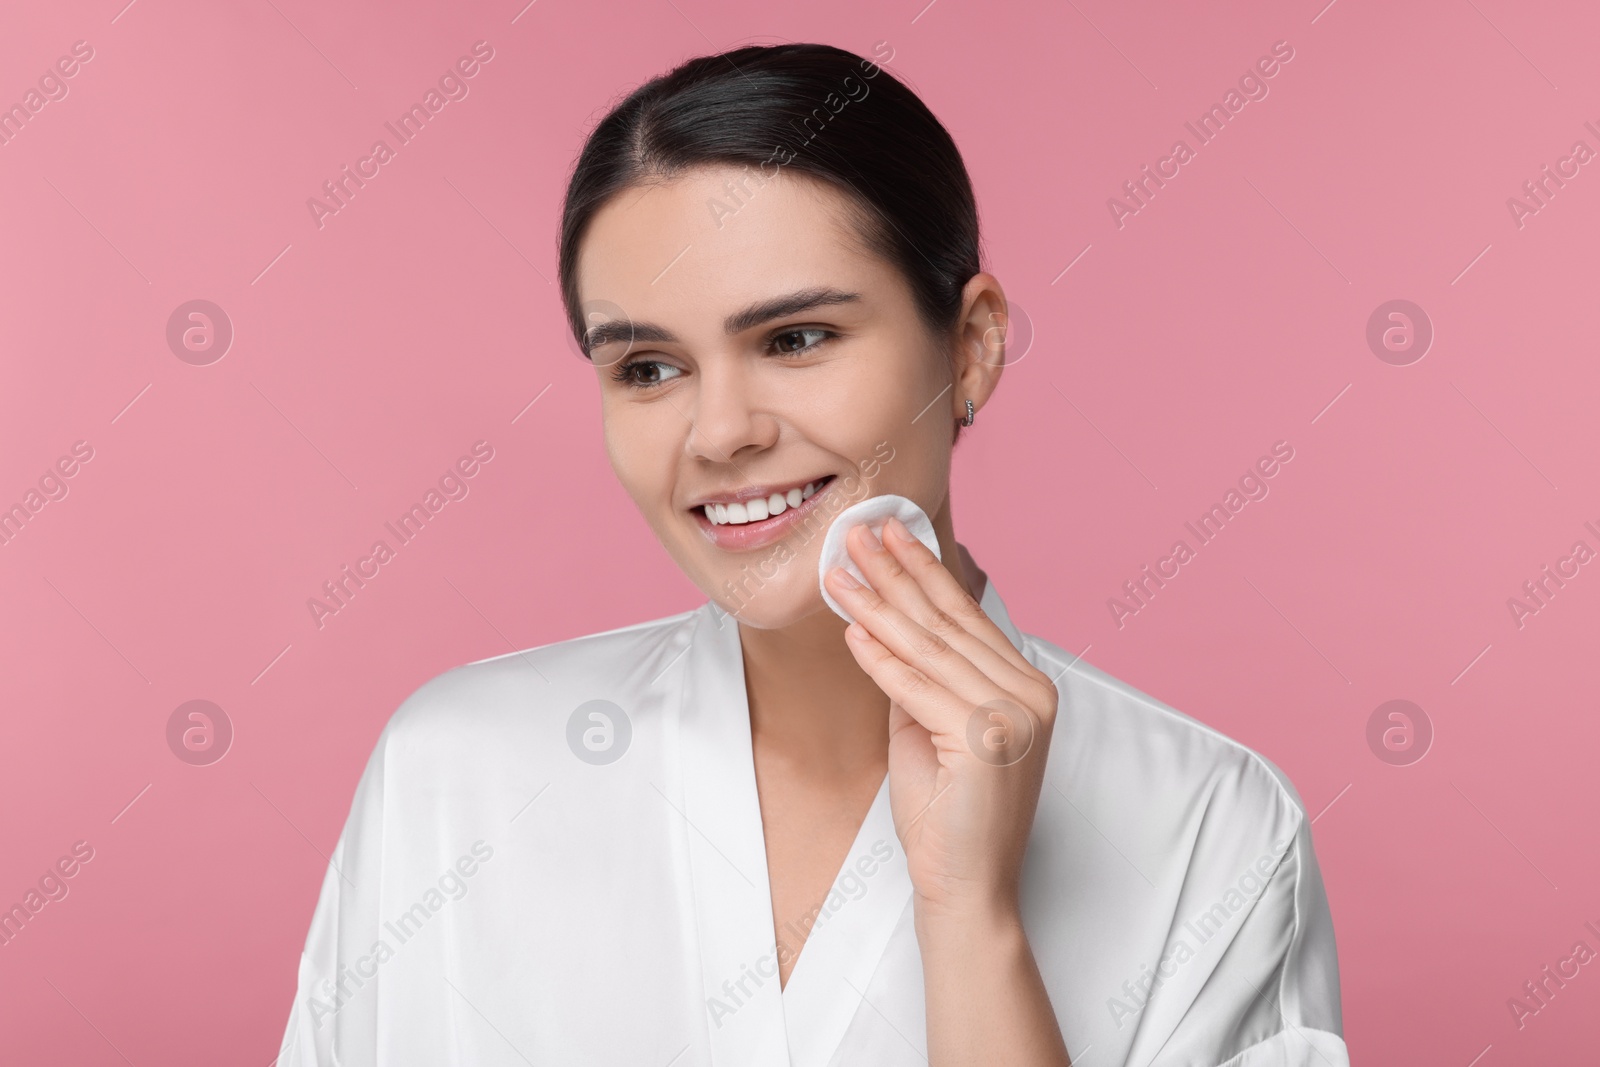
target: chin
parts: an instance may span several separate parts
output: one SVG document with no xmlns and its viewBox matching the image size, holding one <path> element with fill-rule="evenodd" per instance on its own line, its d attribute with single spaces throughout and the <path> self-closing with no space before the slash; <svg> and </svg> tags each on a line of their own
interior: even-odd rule
<svg viewBox="0 0 1600 1067">
<path fill-rule="evenodd" d="M 751 578 L 731 593 L 726 587 L 706 592 L 722 610 L 744 624 L 759 629 L 781 629 L 795 624 L 819 612 L 832 613 L 822 598 L 815 577 L 815 562 L 805 573 L 781 573 L 774 579 L 759 585 Z"/>
</svg>

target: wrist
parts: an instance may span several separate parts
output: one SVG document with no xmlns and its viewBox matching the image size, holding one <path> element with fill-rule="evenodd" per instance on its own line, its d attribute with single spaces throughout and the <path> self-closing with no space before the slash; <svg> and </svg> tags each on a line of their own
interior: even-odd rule
<svg viewBox="0 0 1600 1067">
<path fill-rule="evenodd" d="M 915 926 L 919 941 L 923 945 L 949 945 L 953 947 L 1000 944 L 1023 935 L 1020 908 L 1014 896 L 997 894 L 983 897 L 933 900 L 915 895 L 913 905 Z"/>
</svg>

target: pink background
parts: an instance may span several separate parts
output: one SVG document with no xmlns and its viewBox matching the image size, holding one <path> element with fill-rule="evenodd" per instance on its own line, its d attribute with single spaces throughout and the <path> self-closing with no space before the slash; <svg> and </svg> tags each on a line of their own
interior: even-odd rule
<svg viewBox="0 0 1600 1067">
<path fill-rule="evenodd" d="M 1519 228 L 1506 202 L 1600 123 L 1599 15 L 1593 4 L 1491 0 L 1202 5 L 900 3 L 752 4 L 705 0 L 629 3 L 318 4 L 303 0 L 99 0 L 9 6 L 0 45 L 0 105 L 17 101 L 79 39 L 95 54 L 0 152 L 1 271 L 0 506 L 10 507 L 81 439 L 94 455 L 0 552 L 1 904 L 10 906 L 80 839 L 95 855 L 0 955 L 0 1027 L 8 1063 L 268 1064 L 276 1054 L 315 897 L 364 761 L 389 714 L 424 679 L 464 662 L 679 611 L 701 602 L 615 484 L 602 450 L 593 372 L 570 353 L 553 278 L 558 198 L 585 130 L 615 96 L 688 56 L 750 43 L 816 39 L 870 55 L 875 41 L 952 132 L 974 175 L 991 263 L 1036 335 L 957 454 L 956 530 L 998 582 L 1017 623 L 1263 752 L 1291 775 L 1311 812 L 1340 947 L 1347 1040 L 1357 1063 L 1591 1064 L 1600 1005 L 1600 962 L 1590 964 L 1519 1030 L 1506 1001 L 1600 923 L 1600 856 L 1595 847 L 1600 563 L 1589 563 L 1519 629 L 1506 602 L 1600 523 L 1595 328 L 1600 162 L 1591 162 Z M 305 604 L 481 438 L 495 456 L 427 529 L 319 631 Z M 495 50 L 469 87 L 319 230 L 305 204 L 480 39 Z M 1106 604 L 1280 439 L 1295 459 L 1121 629 Z M 1121 229 L 1106 202 L 1170 145 L 1280 39 L 1295 57 Z M 1381 362 L 1365 342 L 1368 316 L 1394 297 L 1420 304 L 1437 332 L 1430 351 L 1407 367 Z M 178 360 L 165 341 L 168 316 L 196 297 L 221 305 L 236 331 L 230 351 L 207 367 Z M 193 767 L 167 747 L 167 719 L 192 698 L 221 705 L 236 733 L 224 760 Z M 1436 734 L 1424 760 L 1390 766 L 1367 746 L 1368 716 L 1391 698 L 1419 704 Z"/>
</svg>

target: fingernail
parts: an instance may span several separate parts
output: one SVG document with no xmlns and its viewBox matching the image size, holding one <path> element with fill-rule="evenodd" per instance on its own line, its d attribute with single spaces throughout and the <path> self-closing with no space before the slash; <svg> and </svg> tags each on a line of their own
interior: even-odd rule
<svg viewBox="0 0 1600 1067">
<path fill-rule="evenodd" d="M 859 589 L 863 588 L 862 584 L 849 571 L 842 567 L 835 567 L 832 572 L 840 583 L 850 589 Z"/>
<path fill-rule="evenodd" d="M 917 542 L 917 538 L 912 534 L 902 521 L 895 517 L 891 517 L 886 524 L 893 534 L 901 541 L 908 544 Z"/>
</svg>

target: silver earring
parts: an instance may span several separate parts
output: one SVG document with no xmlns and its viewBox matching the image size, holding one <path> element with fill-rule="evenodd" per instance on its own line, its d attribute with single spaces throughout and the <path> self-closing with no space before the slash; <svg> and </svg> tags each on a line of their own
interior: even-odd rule
<svg viewBox="0 0 1600 1067">
<path fill-rule="evenodd" d="M 970 399 L 965 400 L 966 410 L 966 416 L 961 420 L 961 424 L 965 427 L 970 427 L 973 423 L 975 419 L 975 410 L 973 401 Z"/>
</svg>

